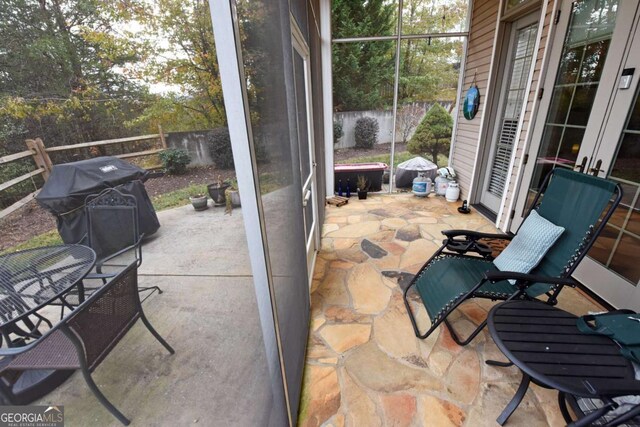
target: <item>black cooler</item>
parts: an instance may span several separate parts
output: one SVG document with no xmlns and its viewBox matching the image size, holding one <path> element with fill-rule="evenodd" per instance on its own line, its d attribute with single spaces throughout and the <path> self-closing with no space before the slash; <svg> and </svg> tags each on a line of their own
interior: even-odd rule
<svg viewBox="0 0 640 427">
<path fill-rule="evenodd" d="M 99 157 L 92 159 L 53 166 L 50 176 L 36 198 L 40 206 L 52 213 L 56 217 L 58 230 L 64 242 L 69 244 L 82 242 L 86 235 L 86 226 L 84 214 L 84 204 L 87 196 L 100 193 L 103 189 L 114 188 L 125 194 L 136 196 L 140 232 L 147 236 L 156 232 L 160 226 L 156 213 L 143 184 L 147 177 L 147 171 L 136 166 L 114 157 Z M 119 231 L 116 225 L 114 232 Z"/>
</svg>

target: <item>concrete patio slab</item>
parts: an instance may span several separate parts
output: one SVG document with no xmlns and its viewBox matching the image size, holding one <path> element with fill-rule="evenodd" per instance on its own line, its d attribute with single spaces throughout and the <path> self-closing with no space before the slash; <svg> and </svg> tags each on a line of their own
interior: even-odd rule
<svg viewBox="0 0 640 427">
<path fill-rule="evenodd" d="M 162 227 L 145 241 L 143 247 L 143 263 L 139 271 L 139 275 L 213 275 L 223 276 L 252 275 L 250 266 L 241 208 L 234 209 L 231 215 L 224 213 L 224 207 L 212 207 L 204 211 L 196 211 L 189 205 L 164 211 L 157 213 Z"/>
<path fill-rule="evenodd" d="M 155 293 L 142 304 L 147 316 L 156 329 L 175 348 L 175 355 L 170 356 L 139 321 L 134 326 L 92 375 L 94 379 L 108 399 L 137 426 L 191 425 L 218 426 L 260 426 L 272 409 L 271 388 L 249 260 L 241 209 L 234 209 L 232 215 L 224 215 L 224 208 L 211 208 L 197 213 L 190 205 L 157 213 L 162 225 L 159 232 L 143 244 L 143 262 L 139 272 L 139 287 L 160 285 L 164 294 Z M 46 405 L 64 405 L 66 426 L 120 426 L 119 422 L 100 404 L 90 391 L 80 373 L 76 373 L 56 390 L 35 403 Z"/>
<path fill-rule="evenodd" d="M 156 293 L 146 300 L 143 307 L 151 323 L 176 351 L 175 355 L 169 355 L 139 321 L 135 325 L 93 374 L 93 378 L 106 396 L 131 420 L 133 426 L 200 425 L 237 425 L 244 426 L 261 425 L 261 421 L 268 418 L 271 395 L 270 384 L 260 326 L 255 305 L 255 295 L 251 278 L 197 277 L 141 277 L 141 286 L 159 285 L 164 291 L 160 296 Z M 120 426 L 119 422 L 104 409 L 89 390 L 80 373 L 76 372 L 66 383 L 36 403 L 44 405 L 65 405 L 66 426 Z"/>
</svg>

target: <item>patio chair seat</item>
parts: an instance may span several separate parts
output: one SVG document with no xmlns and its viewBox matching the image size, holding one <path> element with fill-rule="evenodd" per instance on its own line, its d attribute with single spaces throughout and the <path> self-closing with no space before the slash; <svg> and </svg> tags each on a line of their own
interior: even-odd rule
<svg viewBox="0 0 640 427">
<path fill-rule="evenodd" d="M 435 259 L 429 267 L 428 274 L 424 274 L 427 270 L 423 270 L 416 281 L 416 288 L 424 304 L 432 322 L 438 321 L 450 307 L 464 297 L 484 276 L 487 271 L 498 271 L 491 261 L 480 258 L 457 257 L 452 256 Z M 475 292 L 474 296 L 485 298 L 504 300 L 513 294 L 516 288 L 505 280 L 494 283 L 488 282 Z"/>
</svg>

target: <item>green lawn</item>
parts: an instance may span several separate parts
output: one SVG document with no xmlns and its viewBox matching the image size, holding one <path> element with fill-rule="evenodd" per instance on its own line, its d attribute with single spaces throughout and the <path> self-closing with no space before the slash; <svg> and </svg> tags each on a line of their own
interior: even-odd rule
<svg viewBox="0 0 640 427">
<path fill-rule="evenodd" d="M 390 154 L 382 154 L 378 155 L 364 156 L 355 157 L 336 162 L 340 164 L 349 163 L 363 163 L 378 162 L 389 163 L 390 159 Z M 394 164 L 394 169 L 399 164 L 417 156 L 407 151 L 395 153 Z M 438 167 L 445 167 L 448 163 L 448 157 L 441 153 L 438 157 Z M 430 157 L 426 157 L 427 160 L 432 161 Z"/>
</svg>

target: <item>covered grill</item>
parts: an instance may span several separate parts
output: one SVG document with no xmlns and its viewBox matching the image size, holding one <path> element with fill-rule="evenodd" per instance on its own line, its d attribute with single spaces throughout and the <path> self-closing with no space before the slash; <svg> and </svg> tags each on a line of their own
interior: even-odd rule
<svg viewBox="0 0 640 427">
<path fill-rule="evenodd" d="M 65 243 L 77 243 L 83 240 L 86 234 L 86 227 L 84 215 L 84 204 L 87 196 L 100 193 L 103 189 L 116 188 L 123 193 L 132 195 L 136 197 L 140 232 L 147 236 L 156 232 L 160 225 L 154 209 L 143 183 L 147 177 L 147 171 L 136 166 L 114 157 L 99 157 L 92 159 L 57 165 L 53 166 L 51 174 L 36 198 L 40 206 L 52 213 L 56 217 L 58 230 Z M 116 224 L 113 232 L 118 232 Z"/>
</svg>

